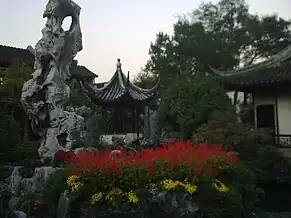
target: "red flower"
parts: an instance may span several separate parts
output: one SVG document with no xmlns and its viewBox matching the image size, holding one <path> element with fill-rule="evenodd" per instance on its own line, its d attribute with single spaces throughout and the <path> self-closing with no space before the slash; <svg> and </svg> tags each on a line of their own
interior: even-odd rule
<svg viewBox="0 0 291 218">
<path fill-rule="evenodd" d="M 176 141 L 165 144 L 161 147 L 153 149 L 143 149 L 137 153 L 131 152 L 127 154 L 119 150 L 118 152 L 109 151 L 105 151 L 95 154 L 85 150 L 68 157 L 71 163 L 71 168 L 74 173 L 81 173 L 84 175 L 99 175 L 95 178 L 99 180 L 106 180 L 106 182 L 111 182 L 106 178 L 119 178 L 122 176 L 126 179 L 133 179 L 132 176 L 137 181 L 141 179 L 150 181 L 161 177 L 161 175 L 171 176 L 176 178 L 181 176 L 187 178 L 198 176 L 202 174 L 213 177 L 217 175 L 218 171 L 214 166 L 217 161 L 222 165 L 226 164 L 233 165 L 239 160 L 236 154 L 230 150 L 225 149 L 222 145 L 194 145 L 188 141 Z M 60 155 L 64 155 L 60 151 Z"/>
<path fill-rule="evenodd" d="M 69 162 L 73 161 L 76 156 L 74 152 L 70 151 L 68 151 L 58 150 L 55 154 L 55 158 L 58 163 L 71 163 Z"/>
</svg>

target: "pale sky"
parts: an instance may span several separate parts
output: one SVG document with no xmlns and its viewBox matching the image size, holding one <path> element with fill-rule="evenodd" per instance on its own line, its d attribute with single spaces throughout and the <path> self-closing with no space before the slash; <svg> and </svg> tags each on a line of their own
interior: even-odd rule
<svg viewBox="0 0 291 218">
<path fill-rule="evenodd" d="M 155 40 L 156 33 L 163 31 L 168 33 L 172 33 L 172 25 L 177 20 L 177 16 L 192 11 L 203 1 L 199 0 L 121 0 L 74 0 L 82 7 L 81 16 L 81 26 L 83 34 L 83 49 L 76 58 L 80 64 L 85 66 L 99 76 L 96 82 L 102 82 L 107 80 L 114 74 L 116 67 L 116 59 L 121 57 L 122 67 L 124 72 L 130 71 L 132 75 L 136 75 L 145 64 L 148 58 L 148 53 L 150 42 Z M 44 26 L 45 20 L 41 17 L 48 0 L 0 0 L 0 44 L 25 48 L 29 45 L 34 46 L 41 37 L 41 30 Z M 247 0 L 251 8 L 251 11 L 261 14 L 271 14 L 275 13 L 287 19 L 291 17 L 291 0 Z"/>
</svg>

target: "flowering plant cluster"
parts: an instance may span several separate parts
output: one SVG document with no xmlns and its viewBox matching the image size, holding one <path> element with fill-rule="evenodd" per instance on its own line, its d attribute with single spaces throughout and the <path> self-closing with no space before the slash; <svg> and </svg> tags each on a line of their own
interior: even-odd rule
<svg viewBox="0 0 291 218">
<path fill-rule="evenodd" d="M 136 191 L 132 190 L 125 192 L 119 188 L 114 188 L 106 193 L 99 191 L 95 193 L 91 196 L 90 203 L 95 204 L 104 201 L 112 201 L 118 198 L 125 202 L 134 203 L 138 203 L 139 199 L 137 195 Z M 160 188 L 160 190 L 173 191 L 183 191 L 190 195 L 192 195 L 197 191 L 198 187 L 197 185 L 179 181 L 174 181 L 170 179 L 166 179 L 158 184 L 151 184 L 146 188 Z M 73 175 L 68 178 L 67 183 L 69 190 L 73 193 L 78 194 L 84 187 L 84 183 L 80 183 L 80 177 Z M 220 181 L 215 178 L 212 183 L 212 187 L 219 192 L 226 193 L 230 190 L 228 187 Z"/>
<path fill-rule="evenodd" d="M 194 145 L 187 141 L 177 141 L 166 144 L 161 147 L 154 149 L 143 149 L 139 152 L 130 152 L 130 153 L 105 151 L 95 154 L 84 150 L 69 158 L 68 166 L 71 171 L 71 175 L 68 179 L 67 183 L 70 191 L 75 194 L 82 193 L 91 203 L 95 203 L 105 201 L 111 201 L 117 198 L 132 203 L 139 202 L 138 191 L 142 189 L 147 189 L 153 187 L 169 191 L 180 191 L 193 195 L 199 187 L 199 184 L 209 182 L 211 188 L 223 193 L 227 193 L 230 189 L 216 178 L 220 172 L 231 168 L 237 163 L 238 159 L 234 152 L 227 150 L 220 145 Z"/>
</svg>

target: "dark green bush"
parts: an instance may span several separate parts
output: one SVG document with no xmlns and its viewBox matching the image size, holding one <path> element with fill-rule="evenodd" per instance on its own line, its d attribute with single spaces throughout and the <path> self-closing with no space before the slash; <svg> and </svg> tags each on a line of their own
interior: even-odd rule
<svg viewBox="0 0 291 218">
<path fill-rule="evenodd" d="M 211 120 L 199 127 L 193 137 L 193 141 L 196 143 L 221 144 L 234 148 L 236 152 L 238 152 L 240 160 L 242 160 L 257 176 L 260 182 L 269 181 L 291 182 L 291 164 L 280 152 L 274 145 L 271 135 L 267 130 L 257 129 L 249 125 L 244 124 L 234 120 L 226 113 L 216 113 Z"/>
<path fill-rule="evenodd" d="M 258 177 L 260 182 L 276 181 L 279 183 L 289 183 L 291 186 L 291 164 L 289 159 L 284 157 L 277 147 L 273 146 L 265 146 L 267 147 L 261 149 L 259 153 L 258 157 L 249 162 L 250 165 Z"/>
<path fill-rule="evenodd" d="M 67 189 L 66 181 L 68 177 L 68 170 L 64 169 L 59 169 L 47 180 L 43 187 L 41 191 L 37 193 L 28 193 L 23 196 L 22 197 L 18 204 L 18 210 L 25 212 L 28 216 L 48 218 L 56 216 L 55 213 L 60 195 Z"/>
<path fill-rule="evenodd" d="M 201 207 L 201 211 L 207 217 L 223 218 L 232 217 L 243 217 L 248 218 L 253 217 L 253 213 L 260 211 L 259 205 L 261 201 L 264 196 L 264 191 L 257 187 L 257 179 L 254 173 L 243 163 L 238 163 L 234 168 L 226 170 L 218 175 L 218 179 L 229 185 L 231 191 L 228 193 L 226 198 L 221 198 L 217 197 L 214 193 L 209 192 L 206 188 L 200 187 L 198 191 L 204 194 L 199 195 L 199 198 L 195 198 Z"/>
<path fill-rule="evenodd" d="M 58 201 L 59 197 L 67 188 L 67 184 L 66 182 L 69 175 L 69 171 L 66 169 L 58 169 L 47 181 L 44 185 L 43 189 L 41 190 L 41 194 L 45 202 L 50 203 L 55 203 Z"/>
<path fill-rule="evenodd" d="M 35 167 L 40 166 L 41 164 L 39 160 L 38 150 L 39 144 L 37 141 L 31 141 L 27 140 L 15 146 L 15 148 L 8 151 L 9 162 L 15 165 L 19 165 Z"/>
<path fill-rule="evenodd" d="M 41 199 L 39 195 L 35 193 L 26 193 L 26 194 L 22 196 L 17 205 L 17 209 L 26 213 L 28 217 L 37 215 L 39 210 L 40 202 Z"/>
</svg>

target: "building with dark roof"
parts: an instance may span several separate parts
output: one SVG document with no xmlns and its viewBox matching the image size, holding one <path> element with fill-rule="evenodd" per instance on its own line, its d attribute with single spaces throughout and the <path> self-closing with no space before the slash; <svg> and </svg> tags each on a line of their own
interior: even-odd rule
<svg viewBox="0 0 291 218">
<path fill-rule="evenodd" d="M 97 105 L 102 106 L 104 110 L 113 109 L 115 118 L 113 124 L 115 124 L 114 131 L 120 133 L 128 132 L 128 130 L 125 130 L 125 124 L 132 123 L 132 133 L 136 133 L 139 134 L 138 121 L 139 114 L 144 111 L 144 106 L 149 105 L 147 104 L 157 96 L 157 90 L 159 82 L 151 89 L 143 89 L 137 86 L 129 80 L 129 71 L 127 76 L 123 73 L 120 60 L 119 58 L 117 61 L 117 67 L 115 72 L 109 82 L 101 84 L 98 86 L 93 86 L 85 82 L 82 82 L 82 86 L 85 92 L 91 101 Z M 131 121 L 124 119 L 130 113 Z"/>
<path fill-rule="evenodd" d="M 17 59 L 22 61 L 28 65 L 32 67 L 33 67 L 34 63 L 34 55 L 27 49 L 13 47 L 2 45 L 0 45 L 0 68 L 7 68 L 11 65 L 13 61 Z M 77 62 L 74 62 L 76 66 L 72 68 L 71 74 L 73 79 L 74 78 L 80 80 L 86 79 L 85 80 L 90 83 L 93 83 L 94 79 L 98 77 L 99 76 L 95 74 L 88 69 L 84 66 L 77 65 Z"/>
<path fill-rule="evenodd" d="M 118 105 L 123 105 L 124 107 L 128 106 L 137 105 L 144 105 L 156 97 L 157 92 L 158 82 L 154 87 L 150 89 L 143 89 L 137 86 L 129 80 L 129 71 L 127 77 L 122 71 L 120 59 L 118 59 L 117 67 L 116 71 L 112 77 L 109 82 L 103 84 L 100 88 L 92 86 L 83 82 L 83 87 L 88 96 L 95 104 L 105 106 L 109 106 L 107 107 Z"/>
<path fill-rule="evenodd" d="M 221 71 L 212 69 L 215 74 L 216 74 L 219 81 L 227 90 L 237 91 L 252 94 L 255 122 L 257 128 L 268 128 L 272 130 L 276 136 L 277 142 L 283 145 L 291 146 L 291 45 L 286 48 L 266 61 L 245 67 L 240 69 L 228 71 Z"/>
</svg>

